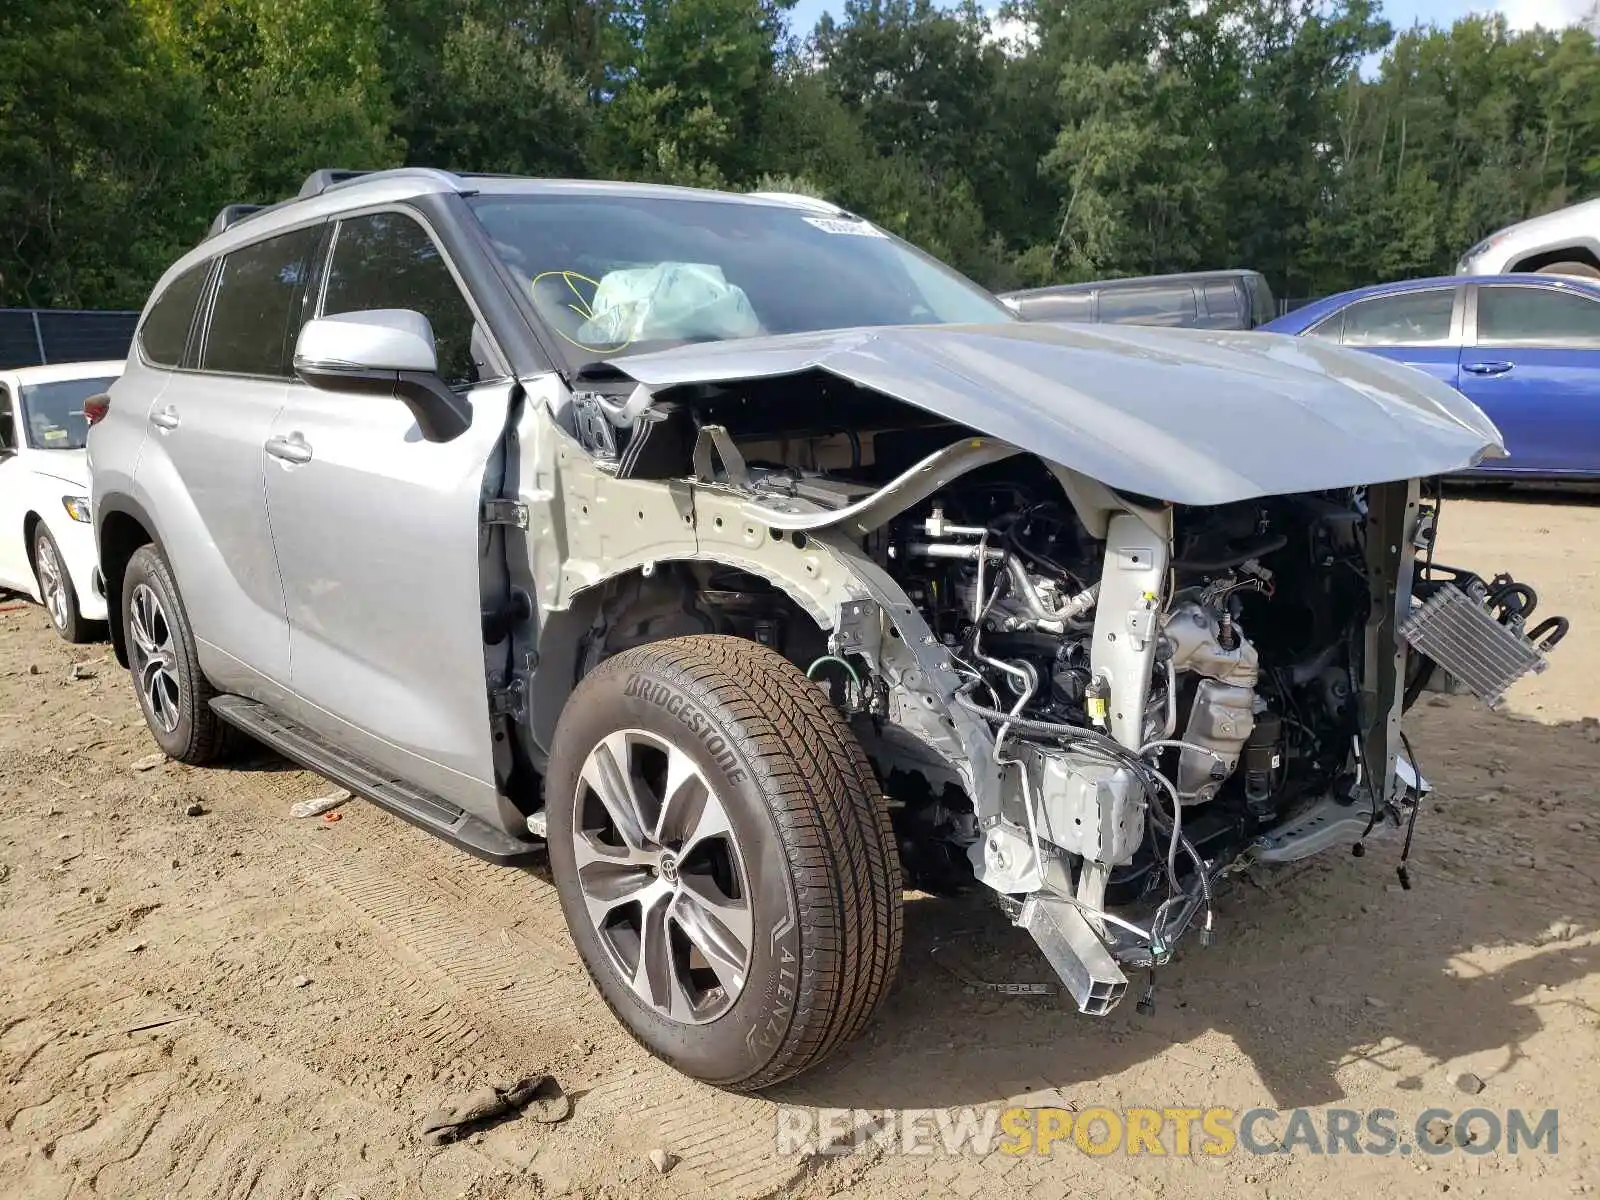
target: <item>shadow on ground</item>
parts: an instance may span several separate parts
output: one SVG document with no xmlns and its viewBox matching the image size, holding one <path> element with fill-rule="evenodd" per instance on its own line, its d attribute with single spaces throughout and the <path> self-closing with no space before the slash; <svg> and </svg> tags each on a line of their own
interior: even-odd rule
<svg viewBox="0 0 1600 1200">
<path fill-rule="evenodd" d="M 939 964 L 951 963 L 970 979 L 1015 982 L 1048 981 L 1050 972 L 1028 938 L 978 896 L 908 903 L 904 965 L 887 1010 L 874 1032 L 815 1071 L 771 1094 L 779 1102 L 860 1108 L 922 1108 L 984 1103 L 1051 1087 L 1070 1097 L 1076 1084 L 1111 1079 L 1182 1044 L 1220 1033 L 1250 1059 L 1268 1094 L 1257 1098 L 1280 1109 L 1344 1099 L 1335 1069 L 1360 1057 L 1384 1069 L 1396 1042 L 1410 1044 L 1436 1062 L 1492 1051 L 1508 1066 L 1540 1023 L 1552 989 L 1600 970 L 1600 952 L 1582 937 L 1600 924 L 1599 810 L 1582 833 L 1568 828 L 1587 796 L 1599 738 L 1589 722 L 1552 726 L 1492 716 L 1464 699 L 1443 708 L 1422 707 L 1407 722 L 1437 791 L 1419 821 L 1410 892 L 1397 884 L 1398 840 L 1371 844 L 1362 859 L 1336 851 L 1273 878 L 1263 887 L 1241 884 L 1220 900 L 1216 946 L 1190 945 L 1159 977 L 1154 1015 L 1137 1016 L 1133 1002 L 1145 980 L 1133 979 L 1130 997 L 1106 1019 L 1081 1018 L 1067 1000 L 1014 999 L 973 987 Z M 1539 795 L 1519 790 L 1517 763 L 1538 768 Z M 1423 1086 L 1389 1065 L 1401 1090 Z M 1146 1096 L 1131 1102 L 1179 1102 L 1179 1096 Z M 1187 1048 L 1178 1052 L 1191 1062 L 1207 1055 Z M 1551 926 L 1571 923 L 1551 939 Z"/>
</svg>

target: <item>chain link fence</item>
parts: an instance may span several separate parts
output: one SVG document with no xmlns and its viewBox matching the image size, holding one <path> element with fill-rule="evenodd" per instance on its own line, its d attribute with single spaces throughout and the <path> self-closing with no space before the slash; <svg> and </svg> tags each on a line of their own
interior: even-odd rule
<svg viewBox="0 0 1600 1200">
<path fill-rule="evenodd" d="M 48 309 L 0 309 L 0 369 L 72 362 L 126 358 L 139 315 L 138 311 L 91 311 Z"/>
</svg>

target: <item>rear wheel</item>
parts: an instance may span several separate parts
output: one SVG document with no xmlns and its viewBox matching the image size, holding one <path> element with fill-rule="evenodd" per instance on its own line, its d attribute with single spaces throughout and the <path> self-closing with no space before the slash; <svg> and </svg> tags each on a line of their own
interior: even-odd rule
<svg viewBox="0 0 1600 1200">
<path fill-rule="evenodd" d="M 35 572 L 42 601 L 60 637 L 70 643 L 88 643 L 95 635 L 95 624 L 82 618 L 75 588 L 53 536 L 41 522 L 35 534 L 34 551 Z"/>
<path fill-rule="evenodd" d="M 217 693 L 200 671 L 192 630 L 167 561 L 155 547 L 147 544 L 133 554 L 124 573 L 121 601 L 129 664 L 137 700 L 154 740 L 169 757 L 197 766 L 212 762 L 226 754 L 234 742 L 232 731 L 208 706 Z"/>
<path fill-rule="evenodd" d="M 731 637 L 693 636 L 655 643 L 618 654 L 584 679 L 566 705 L 554 738 L 545 789 L 550 862 L 569 929 L 595 984 L 614 1013 L 646 1048 L 684 1073 L 722 1086 L 754 1091 L 806 1070 L 863 1029 L 884 999 L 899 961 L 901 936 L 900 876 L 887 811 L 866 757 L 842 717 L 793 665 L 763 646 Z"/>
</svg>

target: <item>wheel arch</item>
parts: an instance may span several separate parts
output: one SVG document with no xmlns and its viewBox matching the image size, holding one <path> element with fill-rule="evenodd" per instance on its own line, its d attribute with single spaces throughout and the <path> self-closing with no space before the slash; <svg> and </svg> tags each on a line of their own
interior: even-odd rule
<svg viewBox="0 0 1600 1200">
<path fill-rule="evenodd" d="M 789 613 L 810 622 L 802 631 L 813 634 L 823 644 L 834 625 L 834 610 L 822 602 L 818 591 L 785 573 L 773 573 L 770 563 L 735 554 L 701 552 L 613 565 L 614 570 L 571 593 L 565 606 L 546 612 L 538 636 L 538 665 L 530 681 L 526 731 L 529 753 L 542 768 L 563 708 L 582 677 L 602 660 L 586 661 L 594 632 L 599 629 L 608 605 L 625 614 L 641 596 L 660 595 L 665 588 L 682 587 L 680 572 L 702 569 L 725 569 L 765 580 Z M 694 630 L 669 625 L 621 649 L 666 640 L 690 632 L 715 632 L 711 627 Z M 716 600 L 708 600 L 705 606 L 716 611 Z"/>
<path fill-rule="evenodd" d="M 142 506 L 131 498 L 120 495 L 109 495 L 100 498 L 95 507 L 97 553 L 107 602 L 107 619 L 114 654 L 119 664 L 126 666 L 128 662 L 121 601 L 122 584 L 128 563 L 140 547 L 152 544 L 161 549 L 162 543 L 154 523 Z"/>
<path fill-rule="evenodd" d="M 30 572 L 37 584 L 37 557 L 35 544 L 38 528 L 45 523 L 43 516 L 36 508 L 30 507 L 23 517 L 23 544 Z"/>
<path fill-rule="evenodd" d="M 1581 263 L 1600 271 L 1600 243 L 1594 243 L 1587 240 L 1579 240 L 1546 248 L 1519 257 L 1509 269 L 1518 272 L 1528 272 L 1537 273 L 1552 265 L 1569 262 Z"/>
</svg>

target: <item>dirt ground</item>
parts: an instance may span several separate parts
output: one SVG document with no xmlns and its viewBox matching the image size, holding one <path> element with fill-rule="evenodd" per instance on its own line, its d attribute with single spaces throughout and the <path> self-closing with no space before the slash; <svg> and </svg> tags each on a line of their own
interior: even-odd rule
<svg viewBox="0 0 1600 1200">
<path fill-rule="evenodd" d="M 0 603 L 0 1197 L 729 1197 L 1056 1197 L 1559 1196 L 1600 1190 L 1600 821 L 1592 781 L 1600 756 L 1600 502 L 1537 498 L 1453 500 L 1442 524 L 1444 558 L 1529 579 L 1575 626 L 1547 673 L 1522 684 L 1502 717 L 1463 697 L 1421 703 L 1407 729 L 1436 792 L 1419 820 L 1411 891 L 1396 883 L 1397 842 L 1374 843 L 1361 858 L 1340 851 L 1222 899 L 1215 946 L 1190 946 L 1162 976 L 1152 1017 L 1126 1003 L 1102 1021 L 1080 1018 L 1059 1000 L 1003 997 L 960 979 L 1031 981 L 1049 978 L 1032 945 L 981 901 L 908 897 L 906 962 L 882 1019 L 826 1066 L 764 1098 L 733 1097 L 681 1079 L 636 1048 L 588 989 L 546 875 L 486 866 L 359 801 L 335 822 L 290 818 L 290 804 L 331 790 L 323 781 L 265 756 L 225 770 L 133 766 L 152 752 L 125 678 L 101 646 L 65 647 L 36 607 Z M 1559 1153 L 1426 1156 L 1189 1155 L 1089 1157 L 1068 1144 L 1049 1157 L 901 1156 L 870 1145 L 840 1158 L 775 1152 L 775 1104 L 921 1109 L 1015 1101 L 1072 1108 L 1150 1106 L 1394 1109 L 1403 1132 L 1425 1108 L 1559 1109 Z M 426 1147 L 414 1133 L 420 1116 L 465 1086 L 551 1072 L 574 1100 L 571 1119 L 553 1126 L 516 1118 L 446 1149 Z M 660 1175 L 647 1156 L 659 1148 L 680 1160 Z M 1465 1071 L 1484 1081 L 1481 1095 L 1458 1090 Z"/>
</svg>

